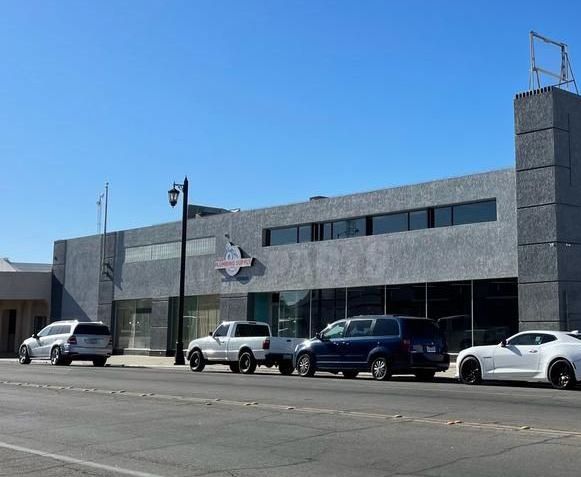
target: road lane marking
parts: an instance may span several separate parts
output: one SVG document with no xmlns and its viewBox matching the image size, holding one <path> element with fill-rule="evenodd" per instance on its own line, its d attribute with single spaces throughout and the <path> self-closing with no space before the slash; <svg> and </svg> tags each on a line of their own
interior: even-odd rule
<svg viewBox="0 0 581 477">
<path fill-rule="evenodd" d="M 113 466 L 106 465 L 80 459 L 73 458 L 68 456 L 52 453 L 15 445 L 0 441 L 0 447 L 20 452 L 34 455 L 76 465 L 102 470 L 119 474 L 128 475 L 136 477 L 162 477 L 161 475 L 131 470 Z"/>
<path fill-rule="evenodd" d="M 390 420 L 401 422 L 410 422 L 437 425 L 447 425 L 452 421 L 457 426 L 481 429 L 524 432 L 532 434 L 539 434 L 556 438 L 570 437 L 575 438 L 581 438 L 581 432 L 556 429 L 532 427 L 524 424 L 515 425 L 494 423 L 487 423 L 464 421 L 456 419 L 439 419 L 432 417 L 415 417 L 398 414 L 394 415 L 387 414 L 324 408 L 297 407 L 286 404 L 275 404 L 243 401 L 229 400 L 218 398 L 203 398 L 190 396 L 135 392 L 120 390 L 88 389 L 81 387 L 68 387 L 64 390 L 83 393 L 88 391 L 93 394 L 110 395 L 114 393 L 122 397 L 144 399 L 165 400 L 203 405 L 214 402 L 220 405 L 231 406 L 239 406 L 278 412 L 327 415 L 340 415 L 355 418 Z M 0 384 L 23 387 L 42 388 L 61 392 L 61 386 L 5 381 L 1 381 Z"/>
</svg>

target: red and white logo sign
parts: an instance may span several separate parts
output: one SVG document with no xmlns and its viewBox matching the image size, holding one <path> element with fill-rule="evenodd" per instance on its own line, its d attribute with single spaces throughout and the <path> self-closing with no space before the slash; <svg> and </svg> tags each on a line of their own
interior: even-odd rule
<svg viewBox="0 0 581 477">
<path fill-rule="evenodd" d="M 225 270 L 226 274 L 232 277 L 238 274 L 241 268 L 246 267 L 250 267 L 252 264 L 253 258 L 243 258 L 239 247 L 228 242 L 227 241 L 225 254 L 223 259 L 215 261 L 215 270 Z"/>
</svg>

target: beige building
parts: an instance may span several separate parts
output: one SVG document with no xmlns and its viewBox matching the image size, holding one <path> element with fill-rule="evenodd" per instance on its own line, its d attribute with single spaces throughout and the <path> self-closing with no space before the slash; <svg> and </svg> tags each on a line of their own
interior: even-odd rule
<svg viewBox="0 0 581 477">
<path fill-rule="evenodd" d="M 13 356 L 17 353 L 18 345 L 35 331 L 39 330 L 49 322 L 51 289 L 51 265 L 47 264 L 19 263 L 10 262 L 8 259 L 0 258 L 0 356 Z"/>
</svg>

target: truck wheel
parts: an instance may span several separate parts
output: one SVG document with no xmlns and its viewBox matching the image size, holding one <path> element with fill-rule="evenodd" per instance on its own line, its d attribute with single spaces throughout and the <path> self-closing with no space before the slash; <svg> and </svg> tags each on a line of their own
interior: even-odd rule
<svg viewBox="0 0 581 477">
<path fill-rule="evenodd" d="M 196 350 L 191 354 L 190 361 L 190 369 L 194 372 L 200 372 L 204 369 L 205 365 L 205 361 L 203 357 L 202 353 L 200 350 Z"/>
<path fill-rule="evenodd" d="M 294 370 L 294 368 L 292 362 L 288 361 L 283 361 L 279 363 L 279 370 L 280 374 L 287 376 L 292 374 Z"/>
<path fill-rule="evenodd" d="M 255 359 L 251 351 L 243 351 L 240 356 L 238 363 L 240 372 L 243 374 L 252 374 L 255 372 L 257 364 Z"/>
<path fill-rule="evenodd" d="M 229 367 L 232 373 L 240 373 L 239 363 L 238 362 L 234 362 L 229 364 Z"/>
</svg>

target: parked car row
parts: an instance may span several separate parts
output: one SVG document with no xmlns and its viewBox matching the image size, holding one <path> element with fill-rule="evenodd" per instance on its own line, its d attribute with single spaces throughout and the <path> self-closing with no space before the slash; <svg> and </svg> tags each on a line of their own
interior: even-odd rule
<svg viewBox="0 0 581 477">
<path fill-rule="evenodd" d="M 386 380 L 394 373 L 410 373 L 423 380 L 432 379 L 436 372 L 447 371 L 450 359 L 444 338 L 435 322 L 421 318 L 394 316 L 366 316 L 337 321 L 309 340 L 272 337 L 268 324 L 252 322 L 224 322 L 208 337 L 190 341 L 186 355 L 192 371 L 200 371 L 208 364 L 229 364 L 232 371 L 249 374 L 255 371 L 257 365 L 278 365 L 281 374 L 291 374 L 296 367 L 299 376 L 312 377 L 317 371 L 341 372 L 346 378 L 355 378 L 361 371 L 370 371 L 376 380 Z M 249 331 L 241 334 L 242 328 Z"/>
<path fill-rule="evenodd" d="M 361 372 L 370 372 L 374 380 L 387 380 L 394 374 L 414 374 L 418 380 L 432 380 L 436 373 L 449 370 L 450 358 L 445 339 L 436 321 L 423 318 L 391 315 L 357 317 L 333 322 L 310 340 L 272 336 L 269 324 L 250 321 L 222 322 L 209 336 L 190 341 L 186 354 L 191 370 L 200 373 L 207 365 L 226 364 L 234 373 L 253 374 L 258 366 L 277 366 L 281 374 L 290 375 L 296 370 L 301 377 L 313 377 L 317 371 L 340 373 L 346 378 L 354 378 Z M 581 334 L 577 331 L 525 331 L 517 334 L 495 345 L 469 347 L 461 351 L 457 358 L 457 377 L 462 383 L 474 385 L 486 380 L 498 380 L 548 382 L 558 389 L 572 388 L 581 382 Z M 23 342 L 19 349 L 19 363 L 28 364 L 35 359 L 49 359 L 52 365 L 69 365 L 74 360 L 91 360 L 94 366 L 104 366 L 112 353 L 112 337 L 107 326 L 99 322 L 60 321 L 52 323 Z"/>
</svg>

